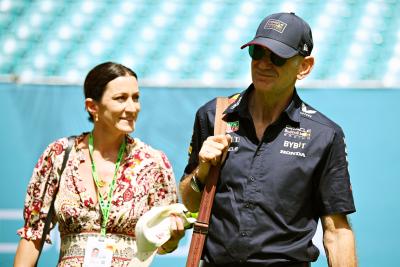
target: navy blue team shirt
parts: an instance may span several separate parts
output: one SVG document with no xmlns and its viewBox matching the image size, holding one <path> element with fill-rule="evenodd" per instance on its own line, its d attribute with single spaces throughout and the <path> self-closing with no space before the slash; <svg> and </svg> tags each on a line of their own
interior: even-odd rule
<svg viewBox="0 0 400 267">
<path fill-rule="evenodd" d="M 313 245 L 312 240 L 316 230 L 319 217 L 332 214 L 348 214 L 355 211 L 348 170 L 343 130 L 332 121 L 302 101 L 295 90 L 291 102 L 277 120 L 267 128 L 261 141 L 258 140 L 252 119 L 248 109 L 249 95 L 254 88 L 251 84 L 244 92 L 231 96 L 235 101 L 226 109 L 227 132 L 233 137 L 227 158 L 222 167 L 211 215 L 209 232 L 203 253 L 203 259 L 207 262 L 215 264 L 234 264 L 243 263 L 267 266 L 282 263 L 290 263 L 315 261 L 319 255 L 317 247 Z M 185 174 L 191 173 L 198 164 L 198 154 L 203 143 L 213 132 L 216 99 L 214 99 L 197 110 L 191 144 L 189 161 L 185 169 Z"/>
</svg>

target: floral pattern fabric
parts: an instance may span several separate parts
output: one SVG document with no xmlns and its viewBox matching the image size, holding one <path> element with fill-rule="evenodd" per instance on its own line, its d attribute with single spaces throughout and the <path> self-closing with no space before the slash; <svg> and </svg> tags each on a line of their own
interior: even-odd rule
<svg viewBox="0 0 400 267">
<path fill-rule="evenodd" d="M 52 200 L 58 186 L 58 191 L 55 201 L 55 215 L 52 219 L 53 225 L 58 221 L 62 245 L 65 237 L 72 234 L 100 232 L 101 212 L 98 201 L 90 197 L 78 172 L 78 167 L 82 162 L 91 159 L 86 159 L 82 149 L 82 142 L 87 134 L 82 134 L 76 138 L 74 147 L 71 151 L 64 171 L 60 179 L 59 174 L 65 151 L 68 145 L 68 138 L 62 138 L 49 145 L 39 159 L 35 167 L 29 184 L 25 201 L 24 212 L 25 226 L 17 231 L 20 236 L 28 240 L 41 239 L 43 229 Z M 116 185 L 112 197 L 109 219 L 107 225 L 107 233 L 135 237 L 134 229 L 140 216 L 154 206 L 168 205 L 177 202 L 176 185 L 171 165 L 163 152 L 155 150 L 138 139 L 127 136 L 126 153 L 117 174 Z M 68 257 L 60 259 L 59 266 L 79 266 L 83 261 L 83 257 Z M 129 258 L 113 258 L 113 266 L 125 266 Z M 49 235 L 46 242 L 50 242 Z"/>
</svg>

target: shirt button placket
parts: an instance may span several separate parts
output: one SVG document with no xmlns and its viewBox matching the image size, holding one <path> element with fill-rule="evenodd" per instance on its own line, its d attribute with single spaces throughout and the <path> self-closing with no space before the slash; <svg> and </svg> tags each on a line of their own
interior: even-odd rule
<svg viewBox="0 0 400 267">
<path fill-rule="evenodd" d="M 253 207 L 254 207 L 252 203 L 248 202 L 245 204 L 245 207 L 248 209 L 253 209 Z"/>
</svg>

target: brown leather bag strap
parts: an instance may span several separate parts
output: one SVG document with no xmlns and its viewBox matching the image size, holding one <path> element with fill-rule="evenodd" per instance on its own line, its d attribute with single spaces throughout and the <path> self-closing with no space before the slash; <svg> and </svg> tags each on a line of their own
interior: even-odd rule
<svg viewBox="0 0 400 267">
<path fill-rule="evenodd" d="M 202 196 L 197 220 L 194 225 L 192 237 L 186 267 L 198 267 L 201 258 L 206 236 L 208 232 L 208 227 L 214 198 L 216 189 L 216 185 L 219 178 L 221 162 L 218 166 L 211 166 L 204 190 Z M 225 134 L 226 130 L 226 123 L 223 119 L 223 113 L 230 104 L 228 98 L 218 97 L 216 104 L 216 110 L 214 128 L 214 135 Z M 226 153 L 222 157 L 221 163 L 224 161 Z"/>
<path fill-rule="evenodd" d="M 229 100 L 229 98 L 223 97 L 218 97 L 217 100 L 216 105 L 216 109 L 214 127 L 214 135 L 225 134 L 226 130 L 226 122 L 222 119 L 223 117 L 223 113 L 228 107 L 230 103 Z"/>
</svg>

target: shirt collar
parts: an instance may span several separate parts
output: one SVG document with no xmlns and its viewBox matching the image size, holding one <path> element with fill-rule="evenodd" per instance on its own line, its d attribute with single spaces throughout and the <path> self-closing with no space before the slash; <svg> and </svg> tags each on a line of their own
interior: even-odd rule
<svg viewBox="0 0 400 267">
<path fill-rule="evenodd" d="M 299 123 L 300 121 L 300 111 L 302 102 L 299 96 L 298 96 L 296 88 L 294 90 L 292 99 L 287 107 L 284 112 L 286 113 L 289 118 L 290 119 L 295 122 Z"/>
<path fill-rule="evenodd" d="M 242 92 L 238 94 L 233 95 L 229 97 L 230 101 L 233 101 L 224 112 L 224 114 L 230 114 L 235 112 L 242 116 L 246 116 L 248 114 L 248 110 L 249 96 L 253 89 L 254 91 L 254 86 L 252 83 L 247 89 Z M 295 87 L 292 99 L 287 107 L 284 111 L 288 118 L 294 122 L 299 123 L 300 121 L 300 112 L 302 101 L 298 95 Z"/>
<path fill-rule="evenodd" d="M 249 97 L 250 92 L 254 89 L 254 85 L 252 83 L 247 89 L 241 92 L 242 93 L 235 94 L 229 97 L 230 103 L 232 100 L 232 102 L 224 112 L 224 114 L 229 114 L 237 112 L 238 113 L 242 115 L 248 110 L 247 107 L 248 107 Z"/>
</svg>

